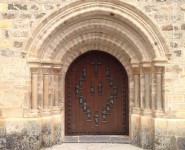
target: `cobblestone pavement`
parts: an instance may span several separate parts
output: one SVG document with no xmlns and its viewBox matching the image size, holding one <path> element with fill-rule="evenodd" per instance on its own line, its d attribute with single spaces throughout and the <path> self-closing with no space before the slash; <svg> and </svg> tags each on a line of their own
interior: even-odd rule
<svg viewBox="0 0 185 150">
<path fill-rule="evenodd" d="M 42 150 L 143 150 L 140 148 L 136 147 L 129 144 L 115 144 L 99 143 L 65 143 L 65 144 L 54 146 L 50 148 L 46 148 Z"/>
</svg>

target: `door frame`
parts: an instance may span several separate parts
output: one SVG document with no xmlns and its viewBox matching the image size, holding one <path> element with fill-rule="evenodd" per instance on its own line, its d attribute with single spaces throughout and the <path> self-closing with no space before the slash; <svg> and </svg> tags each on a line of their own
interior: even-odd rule
<svg viewBox="0 0 185 150">
<path fill-rule="evenodd" d="M 124 143 L 129 143 L 130 125 L 130 113 L 129 109 L 130 103 L 129 99 L 130 95 L 129 91 L 130 87 L 129 85 L 130 81 L 128 81 L 132 78 L 129 78 L 127 71 L 123 64 L 120 61 L 120 60 L 111 54 L 105 51 L 97 50 L 90 50 L 80 55 L 73 60 L 67 69 L 66 73 L 65 71 L 64 82 L 64 112 L 63 110 L 64 116 L 63 114 L 64 122 L 64 127 L 63 131 L 64 137 L 64 142 L 68 142 L 73 141 L 71 142 L 76 142 L 80 141 L 81 137 L 83 140 L 80 142 L 86 141 L 87 143 L 89 139 L 89 141 L 94 141 L 93 136 L 94 138 L 94 136 L 98 138 L 101 144 L 101 137 L 104 137 L 105 140 L 107 138 L 111 140 L 106 140 L 103 142 L 109 143 L 114 139 L 118 139 L 117 142 L 120 143 L 119 141 L 124 141 Z M 126 103 L 126 111 L 127 121 L 126 119 L 127 131 L 128 131 L 127 135 L 92 135 L 84 135 L 88 138 L 84 140 L 83 138 L 84 136 L 78 135 L 75 136 L 71 135 L 66 135 L 66 110 L 65 112 L 66 106 L 66 87 L 66 79 L 68 71 L 73 63 L 74 63 L 80 59 L 80 57 L 82 57 L 87 54 L 92 53 L 94 52 L 97 52 L 102 53 L 109 56 L 114 58 L 122 67 L 122 68 L 124 71 L 127 78 L 126 98 L 127 98 Z M 124 140 L 119 140 L 122 139 Z"/>
</svg>

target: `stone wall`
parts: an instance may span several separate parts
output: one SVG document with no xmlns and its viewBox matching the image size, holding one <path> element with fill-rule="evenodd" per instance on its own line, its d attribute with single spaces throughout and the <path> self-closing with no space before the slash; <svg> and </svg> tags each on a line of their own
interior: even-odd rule
<svg viewBox="0 0 185 150">
<path fill-rule="evenodd" d="M 50 115 L 50 117 L 33 118 L 26 115 L 30 108 L 31 96 L 31 75 L 27 57 L 24 52 L 28 40 L 34 36 L 35 31 L 41 22 L 54 12 L 65 5 L 72 2 L 74 0 L 53 0 L 55 1 L 47 0 L 1 0 L 0 3 L 0 86 L 0 148 L 15 149 L 15 147 L 19 147 L 19 149 L 40 149 L 40 146 L 50 146 L 53 144 L 61 143 L 62 126 L 62 122 L 57 115 Z M 164 82 L 164 101 L 165 115 L 162 119 L 156 118 L 133 116 L 134 119 L 131 118 L 131 123 L 135 123 L 133 135 L 133 144 L 149 149 L 154 146 L 156 149 L 185 149 L 184 141 L 185 135 L 184 127 L 185 115 L 185 52 L 185 0 L 121 0 L 132 5 L 146 14 L 156 25 L 159 28 L 169 47 L 172 52 L 171 58 L 165 67 Z M 145 124 L 144 121 L 140 124 L 140 120 L 146 120 L 150 120 L 151 124 Z M 56 120 L 52 122 L 52 124 L 50 120 Z M 150 146 L 152 142 L 153 146 Z"/>
</svg>

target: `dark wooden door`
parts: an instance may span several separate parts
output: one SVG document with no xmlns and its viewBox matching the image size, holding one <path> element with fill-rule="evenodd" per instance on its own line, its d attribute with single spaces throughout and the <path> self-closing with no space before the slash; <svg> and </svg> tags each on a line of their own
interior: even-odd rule
<svg viewBox="0 0 185 150">
<path fill-rule="evenodd" d="M 127 92 L 128 84 L 128 78 L 124 68 L 114 57 L 106 53 L 98 51 L 91 51 L 81 56 L 74 61 L 71 65 L 68 71 L 66 76 L 65 111 L 65 129 L 66 135 L 128 135 L 128 90 Z"/>
</svg>

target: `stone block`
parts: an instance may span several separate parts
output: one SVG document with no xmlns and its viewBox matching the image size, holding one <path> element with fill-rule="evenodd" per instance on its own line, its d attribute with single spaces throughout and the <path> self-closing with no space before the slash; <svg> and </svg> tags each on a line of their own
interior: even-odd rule
<svg viewBox="0 0 185 150">
<path fill-rule="evenodd" d="M 179 137 L 177 140 L 177 148 L 180 150 L 184 150 L 185 148 L 185 137 Z"/>
<path fill-rule="evenodd" d="M 51 121 L 49 117 L 45 118 L 43 118 L 42 121 L 42 128 L 41 132 L 42 138 L 42 142 L 41 143 L 42 147 L 50 147 L 51 146 L 53 142 L 52 141 L 52 126 Z"/>
<path fill-rule="evenodd" d="M 12 41 L 10 39 L 4 38 L 0 38 L 0 48 L 5 49 L 11 48 L 12 46 Z"/>
<path fill-rule="evenodd" d="M 167 135 L 167 125 L 168 123 L 166 119 L 155 118 L 154 121 L 154 125 L 155 129 L 154 134 L 158 136 L 162 136 Z"/>
<path fill-rule="evenodd" d="M 18 16 L 16 14 L 12 13 L 4 13 L 2 15 L 4 20 L 5 19 L 14 19 Z"/>
<path fill-rule="evenodd" d="M 79 138 L 79 142 L 84 143 L 110 143 L 111 141 L 109 136 L 80 136 Z"/>
<path fill-rule="evenodd" d="M 176 30 L 174 31 L 178 30 L 178 26 L 175 26 L 171 24 L 169 25 L 162 26 L 162 30 L 165 31 L 169 31 Z"/>
<path fill-rule="evenodd" d="M 182 55 L 182 50 L 176 50 L 173 52 L 176 57 L 181 57 Z"/>
<path fill-rule="evenodd" d="M 157 150 L 175 150 L 176 148 L 176 141 L 175 137 L 171 136 L 155 136 L 155 142 L 154 140 L 155 144 L 154 142 L 155 146 L 154 149 Z"/>
<path fill-rule="evenodd" d="M 171 102 L 184 102 L 185 100 L 184 95 L 182 94 L 178 94 L 180 95 L 172 95 L 171 98 Z M 176 90 L 173 91 L 176 92 Z M 183 88 L 183 90 L 184 90 L 184 89 Z"/>
<path fill-rule="evenodd" d="M 8 4 L 8 10 L 27 10 L 27 5 L 26 4 L 22 4 L 14 3 L 12 4 Z"/>
<path fill-rule="evenodd" d="M 185 24 L 182 24 L 181 27 L 182 30 L 185 30 Z"/>
<path fill-rule="evenodd" d="M 182 11 L 185 11 L 185 4 L 182 4 L 180 7 Z"/>
<path fill-rule="evenodd" d="M 0 23 L 0 29 L 11 29 L 12 27 L 12 21 L 10 20 L 1 20 Z"/>
<path fill-rule="evenodd" d="M 134 145 L 140 147 L 140 135 L 139 131 L 136 132 L 135 130 L 135 132 L 131 132 L 131 141 L 130 141 L 132 145 Z"/>
<path fill-rule="evenodd" d="M 14 41 L 14 47 L 19 48 L 21 48 L 23 46 L 23 42 L 21 41 Z"/>
<path fill-rule="evenodd" d="M 0 3 L 0 12 L 6 12 L 7 8 L 8 5 L 5 3 Z"/>
<path fill-rule="evenodd" d="M 141 136 L 140 134 L 141 138 L 141 147 L 145 149 L 152 149 L 153 145 L 152 140 L 153 131 L 152 124 L 152 118 L 149 116 L 142 116 L 141 119 Z"/>
<path fill-rule="evenodd" d="M 19 118 L 23 117 L 23 109 L 21 108 L 6 108 L 2 109 L 2 116 L 5 118 Z"/>
<path fill-rule="evenodd" d="M 7 123 L 6 129 L 7 133 L 6 138 L 6 148 L 9 149 L 16 149 L 23 150 L 28 149 L 39 150 L 41 146 L 40 141 L 41 143 L 40 132 L 40 126 L 38 120 L 30 120 L 30 121 L 18 119 L 16 120 L 8 120 Z"/>
<path fill-rule="evenodd" d="M 78 136 L 65 136 L 64 138 L 64 142 L 67 143 L 77 143 L 78 141 Z"/>
<path fill-rule="evenodd" d="M 140 121 L 141 123 L 140 119 L 140 115 L 134 114 L 132 114 L 131 119 L 131 130 L 134 131 L 139 131 L 140 129 Z"/>
<path fill-rule="evenodd" d="M 130 143 L 129 138 L 130 137 L 126 137 L 114 136 L 116 137 L 111 137 L 111 141 L 112 143 L 116 143 L 129 144 Z"/>
</svg>

